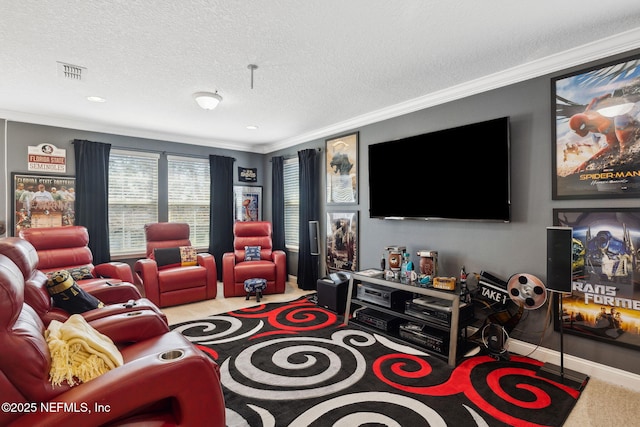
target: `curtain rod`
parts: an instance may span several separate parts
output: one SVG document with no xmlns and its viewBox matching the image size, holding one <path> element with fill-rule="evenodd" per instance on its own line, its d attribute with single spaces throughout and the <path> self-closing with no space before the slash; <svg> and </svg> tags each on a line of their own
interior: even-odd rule
<svg viewBox="0 0 640 427">
<path fill-rule="evenodd" d="M 187 157 L 208 159 L 209 155 L 207 154 L 196 154 L 182 153 L 172 152 L 161 150 L 146 149 L 134 147 L 127 147 L 119 146 L 111 144 L 111 148 L 118 150 L 131 151 L 141 152 L 154 153 L 166 155 L 171 155 L 181 157 Z M 237 158 L 232 157 L 233 161 L 237 161 Z M 72 143 L 75 143 L 75 139 Z"/>
<path fill-rule="evenodd" d="M 287 160 L 298 157 L 297 156 L 297 154 L 286 154 L 281 156 L 284 158 L 282 159 Z M 315 149 L 318 152 L 322 152 L 322 148 L 320 147 L 319 147 Z M 269 161 L 271 162 L 273 158 L 278 156 L 273 156 Z"/>
</svg>

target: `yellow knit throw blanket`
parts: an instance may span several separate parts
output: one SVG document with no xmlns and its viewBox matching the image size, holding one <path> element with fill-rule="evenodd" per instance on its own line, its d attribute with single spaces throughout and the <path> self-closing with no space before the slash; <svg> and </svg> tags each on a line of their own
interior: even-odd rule
<svg viewBox="0 0 640 427">
<path fill-rule="evenodd" d="M 44 334 L 49 347 L 51 357 L 50 380 L 53 385 L 59 385 L 65 381 L 71 386 L 86 382 L 123 364 L 123 358 L 119 351 L 110 338 L 102 334 L 89 325 L 81 315 L 73 314 L 64 323 L 52 320 Z"/>
</svg>

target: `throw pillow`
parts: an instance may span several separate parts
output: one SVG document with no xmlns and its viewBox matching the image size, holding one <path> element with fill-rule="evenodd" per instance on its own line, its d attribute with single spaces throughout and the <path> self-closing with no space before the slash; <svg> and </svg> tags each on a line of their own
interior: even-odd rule
<svg viewBox="0 0 640 427">
<path fill-rule="evenodd" d="M 245 246 L 245 261 L 253 261 L 260 260 L 261 258 L 260 252 L 261 250 L 261 246 Z"/>
<path fill-rule="evenodd" d="M 72 314 L 77 314 L 98 308 L 104 307 L 104 304 L 94 296 L 88 293 L 78 285 L 71 275 L 68 270 L 62 270 L 51 273 L 47 282 L 47 289 L 54 301 L 54 305 Z"/>
<path fill-rule="evenodd" d="M 195 247 L 189 246 L 180 246 L 182 247 L 162 248 L 154 249 L 154 257 L 158 267 L 158 269 L 163 269 L 181 266 L 193 266 L 197 265 L 197 251 Z"/>
<path fill-rule="evenodd" d="M 91 279 L 95 277 L 91 274 L 91 270 L 89 266 L 81 266 L 83 267 L 78 267 L 69 269 L 67 270 L 71 275 L 73 279 L 77 281 L 80 280 L 87 279 Z"/>
</svg>

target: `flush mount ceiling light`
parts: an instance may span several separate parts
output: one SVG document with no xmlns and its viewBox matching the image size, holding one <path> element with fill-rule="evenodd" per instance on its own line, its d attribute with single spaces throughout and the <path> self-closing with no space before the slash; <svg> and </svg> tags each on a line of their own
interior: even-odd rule
<svg viewBox="0 0 640 427">
<path fill-rule="evenodd" d="M 99 96 L 88 96 L 87 99 L 89 101 L 98 103 L 102 103 L 106 102 L 106 99 Z"/>
<path fill-rule="evenodd" d="M 200 107 L 206 110 L 212 110 L 216 108 L 218 104 L 222 101 L 222 97 L 216 91 L 215 93 L 207 92 L 197 92 L 192 95 Z"/>
</svg>

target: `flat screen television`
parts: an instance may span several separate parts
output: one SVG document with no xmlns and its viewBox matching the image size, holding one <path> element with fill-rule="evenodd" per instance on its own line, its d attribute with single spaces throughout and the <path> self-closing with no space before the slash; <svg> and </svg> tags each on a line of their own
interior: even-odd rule
<svg viewBox="0 0 640 427">
<path fill-rule="evenodd" d="M 510 143 L 509 116 L 385 142 L 368 145 L 369 189 L 369 212 L 371 218 L 399 219 L 490 221 L 511 222 L 510 191 Z"/>
</svg>

